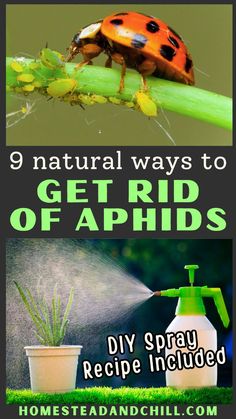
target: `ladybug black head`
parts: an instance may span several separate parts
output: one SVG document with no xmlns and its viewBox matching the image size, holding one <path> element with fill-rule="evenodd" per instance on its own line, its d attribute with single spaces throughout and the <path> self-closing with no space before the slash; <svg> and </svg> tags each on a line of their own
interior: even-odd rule
<svg viewBox="0 0 236 419">
<path fill-rule="evenodd" d="M 73 38 L 72 40 L 72 44 L 73 43 L 79 46 L 81 42 L 80 37 L 80 33 L 76 33 Z"/>
<path fill-rule="evenodd" d="M 72 40 L 71 44 L 69 48 L 69 52 L 67 58 L 66 56 L 66 61 L 68 62 L 72 61 L 75 56 L 79 53 L 79 50 L 81 46 L 81 41 L 79 35 L 80 35 L 80 31 L 79 33 L 76 33 Z"/>
</svg>

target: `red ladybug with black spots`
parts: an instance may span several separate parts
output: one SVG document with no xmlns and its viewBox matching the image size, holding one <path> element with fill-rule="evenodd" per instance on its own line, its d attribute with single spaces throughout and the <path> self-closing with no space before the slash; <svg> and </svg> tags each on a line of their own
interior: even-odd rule
<svg viewBox="0 0 236 419">
<path fill-rule="evenodd" d="M 121 92 L 124 87 L 124 80 L 126 68 L 136 69 L 141 74 L 144 88 L 146 88 L 145 76 L 151 75 L 162 78 L 186 84 L 193 85 L 194 81 L 193 62 L 185 44 L 179 35 L 163 21 L 154 17 L 139 13 L 133 12 L 124 12 L 109 16 L 85 27 L 75 34 L 70 46 L 67 61 L 71 61 L 78 53 L 82 53 L 83 59 L 79 66 L 91 64 L 93 59 L 103 52 L 108 56 L 105 67 L 111 67 L 113 61 L 122 66 L 120 85 L 119 91 Z"/>
</svg>

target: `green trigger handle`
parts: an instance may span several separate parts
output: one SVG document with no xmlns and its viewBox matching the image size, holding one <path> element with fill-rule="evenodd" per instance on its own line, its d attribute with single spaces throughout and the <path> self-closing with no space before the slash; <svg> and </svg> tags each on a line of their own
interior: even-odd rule
<svg viewBox="0 0 236 419">
<path fill-rule="evenodd" d="M 212 288 L 202 287 L 201 292 L 202 297 L 212 297 L 214 300 L 214 302 L 220 317 L 225 328 L 226 327 L 227 328 L 229 324 L 230 320 L 228 314 L 224 299 L 220 288 Z"/>
</svg>

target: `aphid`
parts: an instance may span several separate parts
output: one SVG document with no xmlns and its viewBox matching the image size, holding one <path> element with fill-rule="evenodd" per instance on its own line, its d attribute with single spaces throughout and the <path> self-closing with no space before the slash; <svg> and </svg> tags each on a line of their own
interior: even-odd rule
<svg viewBox="0 0 236 419">
<path fill-rule="evenodd" d="M 62 97 L 69 93 L 73 93 L 77 85 L 77 81 L 73 79 L 68 78 L 64 79 L 61 78 L 50 83 L 47 89 L 47 93 L 52 97 Z"/>
<path fill-rule="evenodd" d="M 136 92 L 135 96 L 138 106 L 142 112 L 146 115 L 150 117 L 152 116 L 156 116 L 157 114 L 157 107 L 155 103 L 150 97 L 149 95 L 144 92 L 140 91 L 138 92 Z"/>
<path fill-rule="evenodd" d="M 21 74 L 17 76 L 17 81 L 23 82 L 26 83 L 32 83 L 35 78 L 35 76 L 30 73 L 21 73 Z"/>
<path fill-rule="evenodd" d="M 92 96 L 82 94 L 81 93 L 78 97 L 80 101 L 82 104 L 90 106 L 91 105 L 95 104 L 95 102 L 93 98 L 92 97 Z"/>
<path fill-rule="evenodd" d="M 87 26 L 80 30 L 73 38 L 69 49 L 69 53 L 66 61 L 71 61 L 78 53 L 82 53 L 83 59 L 79 66 L 91 64 L 93 58 L 97 57 L 103 51 L 107 56 L 106 67 L 111 67 L 113 61 L 122 66 L 119 93 L 124 87 L 124 78 L 127 67 L 135 69 L 141 74 L 143 83 L 143 90 L 147 89 L 146 84 L 145 77 L 150 75 L 186 84 L 193 85 L 194 81 L 193 62 L 185 44 L 180 36 L 164 22 L 157 18 L 143 14 L 134 12 L 122 12 L 106 17 L 102 20 Z"/>
<path fill-rule="evenodd" d="M 35 88 L 36 87 L 31 84 L 28 84 L 24 86 L 23 85 L 22 89 L 24 92 L 28 92 L 29 93 L 34 91 Z"/>
<path fill-rule="evenodd" d="M 65 64 L 64 61 L 63 55 L 56 51 L 54 51 L 46 47 L 46 48 L 41 49 L 40 54 L 40 59 L 43 65 L 48 68 L 52 70 L 56 70 L 55 69 L 64 67 Z"/>
<path fill-rule="evenodd" d="M 129 108 L 134 108 L 134 103 L 132 102 L 125 102 L 125 105 Z"/>
<path fill-rule="evenodd" d="M 99 95 L 94 95 L 96 94 L 92 95 L 91 96 L 92 100 L 97 103 L 102 104 L 107 103 L 108 99 L 106 97 Z"/>
<path fill-rule="evenodd" d="M 42 87 L 42 83 L 40 81 L 36 80 L 32 83 L 34 87 L 38 88 Z"/>
<path fill-rule="evenodd" d="M 109 97 L 108 99 L 110 103 L 117 104 L 115 105 L 120 105 L 121 103 L 121 99 L 119 99 L 115 97 Z"/>
<path fill-rule="evenodd" d="M 32 62 L 29 64 L 29 68 L 32 70 L 37 70 L 40 66 L 41 65 L 37 62 Z"/>
<path fill-rule="evenodd" d="M 10 66 L 15 72 L 19 73 L 23 72 L 24 68 L 23 67 L 20 63 L 16 61 L 12 61 L 10 65 Z"/>
</svg>

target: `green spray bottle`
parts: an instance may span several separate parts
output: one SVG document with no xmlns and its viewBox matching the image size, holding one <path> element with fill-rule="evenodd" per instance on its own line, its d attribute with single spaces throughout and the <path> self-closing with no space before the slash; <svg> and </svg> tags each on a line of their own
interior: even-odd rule
<svg viewBox="0 0 236 419">
<path fill-rule="evenodd" d="M 220 288 L 209 288 L 206 286 L 194 286 L 194 278 L 195 270 L 200 267 L 197 265 L 186 265 L 185 267 L 189 272 L 189 278 L 190 286 L 182 287 L 178 289 L 171 289 L 153 292 L 155 296 L 178 297 L 178 302 L 175 314 L 177 315 L 166 330 L 166 333 L 171 333 L 184 332 L 193 330 L 197 331 L 198 348 L 203 348 L 204 352 L 211 351 L 217 352 L 217 334 L 216 330 L 207 318 L 203 298 L 210 297 L 214 299 L 214 302 L 224 327 L 228 327 L 229 323 L 229 318 L 221 290 Z M 190 388 L 209 387 L 217 385 L 217 362 L 212 366 L 205 365 L 201 368 L 196 367 L 192 368 L 172 371 L 166 370 L 166 385 L 177 388 Z M 171 349 L 166 349 L 165 353 L 165 357 L 171 354 L 176 354 L 177 348 L 175 344 Z M 183 348 L 180 352 L 189 352 L 188 348 Z"/>
</svg>

